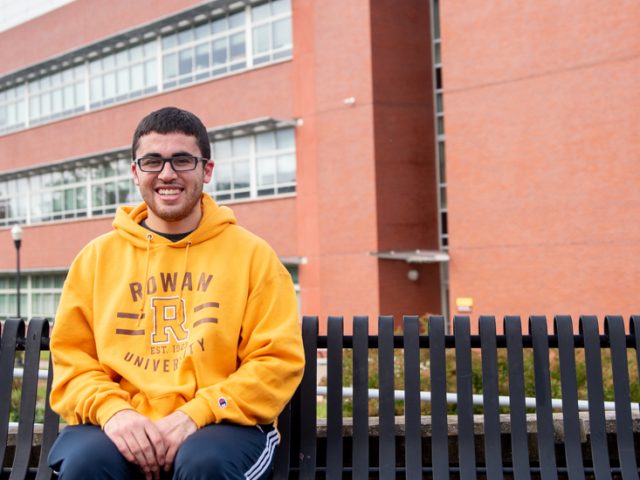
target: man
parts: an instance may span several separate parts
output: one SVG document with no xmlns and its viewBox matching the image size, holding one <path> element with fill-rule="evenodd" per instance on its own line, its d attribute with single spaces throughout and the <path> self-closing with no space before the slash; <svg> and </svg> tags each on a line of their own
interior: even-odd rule
<svg viewBox="0 0 640 480">
<path fill-rule="evenodd" d="M 205 127 L 194 114 L 172 107 L 152 112 L 140 122 L 133 138 L 133 179 L 145 202 L 135 207 L 119 207 L 113 224 L 114 230 L 90 242 L 74 260 L 65 283 L 51 339 L 54 376 L 50 405 L 68 422 L 53 446 L 48 461 L 61 478 L 157 479 L 172 476 L 179 479 L 268 478 L 279 437 L 273 423 L 300 383 L 304 361 L 295 294 L 291 278 L 270 247 L 262 240 L 237 225 L 231 209 L 219 206 L 203 192 L 203 184 L 211 181 L 214 164 Z"/>
</svg>

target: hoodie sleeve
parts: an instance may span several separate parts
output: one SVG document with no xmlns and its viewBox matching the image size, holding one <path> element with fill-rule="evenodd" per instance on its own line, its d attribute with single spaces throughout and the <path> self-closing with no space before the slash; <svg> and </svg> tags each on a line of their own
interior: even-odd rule
<svg viewBox="0 0 640 480">
<path fill-rule="evenodd" d="M 301 380 L 304 367 L 304 357 L 295 291 L 289 273 L 280 264 L 278 272 L 253 291 L 248 300 L 238 351 L 239 368 L 222 382 L 198 390 L 195 397 L 179 409 L 191 417 L 199 427 L 209 424 L 224 421 L 247 425 L 272 423 L 293 395 Z"/>
<path fill-rule="evenodd" d="M 90 245 L 82 251 L 74 261 L 65 282 L 53 329 L 50 345 L 54 375 L 50 401 L 52 408 L 70 425 L 88 423 L 103 426 L 117 412 L 124 409 L 131 409 L 129 394 L 120 387 L 98 361 L 94 336 L 92 307 L 93 273 L 95 269 L 95 262 Z"/>
</svg>

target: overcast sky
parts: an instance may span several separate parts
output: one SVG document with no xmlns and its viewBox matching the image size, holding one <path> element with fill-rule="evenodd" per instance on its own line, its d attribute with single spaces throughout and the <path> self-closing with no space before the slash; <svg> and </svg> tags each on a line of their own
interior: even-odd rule
<svg viewBox="0 0 640 480">
<path fill-rule="evenodd" d="M 71 2 L 72 0 L 0 0 L 0 32 L 6 30 L 26 21 Z"/>
</svg>

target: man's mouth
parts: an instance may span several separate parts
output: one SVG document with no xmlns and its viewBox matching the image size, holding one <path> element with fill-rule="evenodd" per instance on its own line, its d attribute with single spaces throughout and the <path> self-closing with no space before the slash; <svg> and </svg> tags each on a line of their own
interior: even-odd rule
<svg viewBox="0 0 640 480">
<path fill-rule="evenodd" d="M 180 188 L 172 187 L 162 187 L 164 188 L 160 188 L 156 189 L 156 191 L 159 195 L 164 196 L 168 196 L 180 194 L 181 190 Z"/>
</svg>

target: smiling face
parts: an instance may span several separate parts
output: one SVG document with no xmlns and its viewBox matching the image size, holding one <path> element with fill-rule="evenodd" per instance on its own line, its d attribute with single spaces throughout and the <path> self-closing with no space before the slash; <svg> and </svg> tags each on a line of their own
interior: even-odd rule
<svg viewBox="0 0 640 480">
<path fill-rule="evenodd" d="M 205 164 L 199 161 L 194 171 L 175 172 L 169 163 L 165 163 L 161 172 L 154 173 L 141 171 L 135 163 L 131 164 L 134 182 L 139 188 L 142 197 L 148 208 L 148 216 L 146 223 L 150 229 L 165 233 L 183 233 L 194 230 L 197 226 L 201 217 L 200 199 L 204 184 L 211 180 L 214 162 L 210 160 Z M 178 133 L 160 134 L 155 131 L 140 137 L 135 158 L 146 156 L 158 156 L 169 158 L 178 155 L 190 155 L 198 157 L 202 155 L 194 136 Z"/>
</svg>

